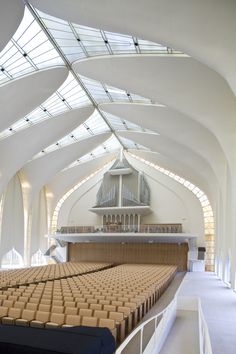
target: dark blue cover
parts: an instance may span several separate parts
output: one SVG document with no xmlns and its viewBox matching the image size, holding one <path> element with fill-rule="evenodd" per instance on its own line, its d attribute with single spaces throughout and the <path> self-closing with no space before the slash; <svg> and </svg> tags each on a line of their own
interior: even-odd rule
<svg viewBox="0 0 236 354">
<path fill-rule="evenodd" d="M 43 329 L 27 327 L 14 326 L 0 325 L 0 353 L 9 354 L 57 354 L 61 353 L 72 354 L 113 354 L 115 351 L 115 342 L 114 338 L 109 330 L 105 328 L 85 327 L 86 326 L 51 329 Z"/>
</svg>

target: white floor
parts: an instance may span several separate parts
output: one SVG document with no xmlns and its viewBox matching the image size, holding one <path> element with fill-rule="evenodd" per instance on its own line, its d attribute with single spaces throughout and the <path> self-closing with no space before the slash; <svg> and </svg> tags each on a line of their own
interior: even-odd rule
<svg viewBox="0 0 236 354">
<path fill-rule="evenodd" d="M 199 354 L 199 343 L 198 336 L 195 335 L 198 331 L 198 315 L 197 311 L 178 310 L 175 321 L 167 338 L 159 354 Z"/>
<path fill-rule="evenodd" d="M 179 296 L 195 296 L 200 298 L 204 315 L 208 326 L 212 346 L 213 354 L 236 354 L 236 293 L 227 287 L 215 274 L 208 272 L 191 272 L 186 274 L 183 281 L 183 274 L 179 272 L 167 290 L 160 299 L 153 307 L 143 319 L 142 322 L 159 312 L 167 306 L 180 286 Z M 179 312 L 176 320 L 162 349 L 161 354 L 193 354 L 200 353 L 196 341 L 197 337 L 193 334 L 198 332 L 196 325 L 198 322 L 191 311 L 184 311 L 184 313 Z"/>
<path fill-rule="evenodd" d="M 204 314 L 209 330 L 212 346 L 213 354 L 236 354 L 236 293 L 225 285 L 215 274 L 208 272 L 190 272 L 192 273 L 187 273 L 182 284 L 179 295 L 184 296 L 196 296 L 200 297 Z M 187 351 L 185 354 L 190 354 Z"/>
</svg>

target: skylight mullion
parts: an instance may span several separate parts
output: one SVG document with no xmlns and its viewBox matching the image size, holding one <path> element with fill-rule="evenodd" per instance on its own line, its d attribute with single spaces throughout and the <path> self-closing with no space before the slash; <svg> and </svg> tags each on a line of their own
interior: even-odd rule
<svg viewBox="0 0 236 354">
<path fill-rule="evenodd" d="M 59 98 L 67 107 L 67 108 L 71 110 L 72 108 L 67 101 L 60 93 L 59 91 L 56 91 L 56 93 Z"/>
<path fill-rule="evenodd" d="M 113 52 L 108 40 L 106 35 L 104 31 L 100 30 L 101 35 L 105 43 L 110 55 L 113 55 Z"/>
<path fill-rule="evenodd" d="M 133 43 L 134 43 L 135 49 L 138 55 L 139 54 L 141 53 L 139 45 L 138 38 L 136 37 L 132 37 Z"/>
<path fill-rule="evenodd" d="M 75 28 L 71 22 L 69 22 L 69 24 L 71 31 L 72 32 L 74 36 L 77 41 L 78 45 L 80 46 L 84 53 L 87 58 L 88 56 L 88 55 L 87 51 L 80 38 L 80 37 Z"/>
</svg>

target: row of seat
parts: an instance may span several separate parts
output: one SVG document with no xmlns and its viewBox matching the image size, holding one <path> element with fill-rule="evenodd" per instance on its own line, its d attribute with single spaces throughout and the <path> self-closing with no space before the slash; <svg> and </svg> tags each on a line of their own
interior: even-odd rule
<svg viewBox="0 0 236 354">
<path fill-rule="evenodd" d="M 122 265 L 116 267 L 89 274 L 24 286 L 19 286 L 17 289 L 13 288 L 9 288 L 0 294 L 0 317 L 3 323 L 20 325 L 41 326 L 45 327 L 85 325 L 96 326 L 107 326 L 117 338 L 121 342 L 125 337 L 158 299 L 173 277 L 176 271 L 176 266 L 148 265 Z"/>
<path fill-rule="evenodd" d="M 116 321 L 120 321 L 123 320 L 123 315 L 116 312 L 109 312 L 103 314 L 98 312 L 93 315 L 90 313 L 86 313 L 87 310 L 81 311 L 81 314 L 63 313 L 44 311 L 38 310 L 22 309 L 14 307 L 12 308 L 0 307 L 0 313 L 1 323 L 7 325 L 28 326 L 40 328 L 53 328 L 62 327 L 81 326 L 104 327 L 109 328 L 116 338 Z M 124 337 L 124 334 L 121 335 Z"/>
<path fill-rule="evenodd" d="M 66 262 L 64 263 L 47 265 L 45 266 L 32 267 L 28 268 L 11 270 L 1 271 L 0 274 L 0 289 L 2 289 L 11 286 L 17 286 L 21 284 L 28 284 L 42 281 L 46 281 L 50 279 L 57 279 L 69 276 L 83 274 L 85 273 L 102 269 L 109 267 L 112 264 L 108 263 L 96 263 L 90 262 L 78 263 Z"/>
</svg>

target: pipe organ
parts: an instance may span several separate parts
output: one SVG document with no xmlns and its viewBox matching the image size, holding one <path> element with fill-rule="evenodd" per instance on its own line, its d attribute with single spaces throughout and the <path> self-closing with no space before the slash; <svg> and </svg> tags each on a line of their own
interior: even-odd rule
<svg viewBox="0 0 236 354">
<path fill-rule="evenodd" d="M 102 183 L 97 194 L 96 204 L 90 211 L 102 215 L 103 226 L 120 229 L 120 231 L 138 232 L 140 227 L 141 215 L 151 212 L 150 205 L 150 189 L 143 173 L 141 173 L 132 167 L 122 154 L 119 159 L 117 159 L 109 171 L 107 171 L 104 175 Z"/>
</svg>

